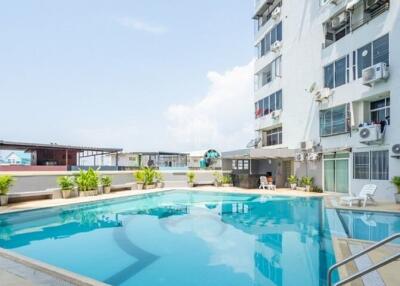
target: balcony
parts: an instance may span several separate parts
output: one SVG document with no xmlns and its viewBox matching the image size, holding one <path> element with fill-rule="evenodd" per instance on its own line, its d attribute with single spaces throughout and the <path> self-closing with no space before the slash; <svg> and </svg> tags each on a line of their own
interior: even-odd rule
<svg viewBox="0 0 400 286">
<path fill-rule="evenodd" d="M 275 20 L 280 17 L 280 9 L 282 5 L 282 0 L 260 0 L 256 2 L 256 12 L 253 18 L 256 22 L 255 23 L 255 35 L 259 35 L 261 33 L 261 29 L 265 31 L 264 27 L 265 27 L 267 23 L 271 22 L 271 20 Z M 257 2 L 259 3 L 257 7 Z"/>
<path fill-rule="evenodd" d="M 376 0 L 371 2 L 375 4 L 365 7 L 363 1 L 354 1 L 349 3 L 345 9 L 338 13 L 334 16 L 324 23 L 325 35 L 325 41 L 322 48 L 326 48 L 343 38 L 369 22 L 380 15 L 389 10 L 390 4 L 390 0 Z"/>
</svg>

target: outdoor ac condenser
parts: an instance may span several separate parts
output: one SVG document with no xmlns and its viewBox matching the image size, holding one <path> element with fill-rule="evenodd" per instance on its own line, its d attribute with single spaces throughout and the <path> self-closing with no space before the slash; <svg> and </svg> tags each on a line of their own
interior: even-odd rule
<svg viewBox="0 0 400 286">
<path fill-rule="evenodd" d="M 387 79 L 389 76 L 389 71 L 388 67 L 386 63 L 381 62 L 377 64 L 370 67 L 366 68 L 362 71 L 362 74 L 363 84 L 366 85 L 370 86 L 375 83 L 379 81 Z"/>
</svg>

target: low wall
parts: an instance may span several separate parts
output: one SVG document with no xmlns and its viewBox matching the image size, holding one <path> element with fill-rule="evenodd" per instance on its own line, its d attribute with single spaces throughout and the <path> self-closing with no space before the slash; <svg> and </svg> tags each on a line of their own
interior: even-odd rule
<svg viewBox="0 0 400 286">
<path fill-rule="evenodd" d="M 15 184 L 10 188 L 10 193 L 16 193 L 20 194 L 27 192 L 43 191 L 50 188 L 57 188 L 57 178 L 61 176 L 70 176 L 75 174 L 78 172 L 63 172 L 0 172 L 0 176 L 5 174 L 12 175 L 15 179 Z M 166 187 L 181 187 L 186 186 L 187 178 L 185 171 L 160 171 L 163 175 Z M 100 171 L 99 175 L 106 175 L 111 177 L 114 185 L 123 184 L 135 181 L 133 175 L 133 171 Z M 196 183 L 203 184 L 212 184 L 214 179 L 213 173 L 216 171 L 194 171 L 196 175 Z"/>
</svg>

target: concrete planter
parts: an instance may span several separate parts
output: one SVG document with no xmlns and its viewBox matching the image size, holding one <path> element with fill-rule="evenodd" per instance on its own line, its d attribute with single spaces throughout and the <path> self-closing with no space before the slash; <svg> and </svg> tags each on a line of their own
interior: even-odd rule
<svg viewBox="0 0 400 286">
<path fill-rule="evenodd" d="M 297 186 L 296 184 L 292 184 L 290 185 L 291 189 L 292 190 L 296 190 Z"/>
<path fill-rule="evenodd" d="M 220 187 L 221 185 L 221 184 L 215 181 L 214 184 L 215 187 Z"/>
<path fill-rule="evenodd" d="M 137 183 L 137 189 L 139 190 L 143 190 L 144 184 L 142 183 Z"/>
<path fill-rule="evenodd" d="M 310 192 L 311 186 L 307 185 L 306 187 L 305 185 L 306 192 Z"/>
<path fill-rule="evenodd" d="M 222 187 L 233 187 L 233 184 L 222 184 Z"/>
<path fill-rule="evenodd" d="M 0 206 L 4 206 L 8 205 L 8 195 L 0 195 Z"/>
<path fill-rule="evenodd" d="M 109 194 L 111 191 L 111 187 L 109 186 L 103 186 L 103 193 L 105 194 Z"/>
<path fill-rule="evenodd" d="M 193 188 L 194 187 L 194 183 L 189 183 L 188 181 L 188 187 Z"/>
<path fill-rule="evenodd" d="M 91 190 L 87 191 L 80 191 L 79 194 L 80 198 L 81 197 L 96 196 L 98 193 L 98 191 L 96 190 Z"/>
<path fill-rule="evenodd" d="M 164 184 L 165 185 L 163 182 L 159 182 L 156 184 L 157 188 L 164 188 Z"/>
<path fill-rule="evenodd" d="M 143 187 L 147 190 L 151 189 L 155 189 L 156 185 L 154 184 L 150 184 L 152 185 L 146 185 Z"/>
<path fill-rule="evenodd" d="M 72 190 L 73 189 L 69 189 L 65 190 L 61 190 L 62 198 L 67 199 L 67 198 L 71 198 Z"/>
<path fill-rule="evenodd" d="M 396 193 L 398 194 L 395 194 L 395 200 L 397 204 L 400 204 L 400 193 Z"/>
</svg>

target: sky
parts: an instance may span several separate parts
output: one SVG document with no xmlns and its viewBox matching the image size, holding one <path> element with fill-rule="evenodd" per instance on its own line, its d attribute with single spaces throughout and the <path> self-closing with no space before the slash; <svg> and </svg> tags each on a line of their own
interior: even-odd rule
<svg viewBox="0 0 400 286">
<path fill-rule="evenodd" d="M 0 1 L 0 140 L 81 145 L 107 147 L 122 147 L 126 151 L 188 151 L 209 148 L 215 148 L 222 151 L 242 148 L 253 138 L 253 66 L 254 60 L 252 11 L 254 3 L 250 0 L 155 0 L 151 1 L 71 0 L 65 1 L 43 0 L 28 0 L 24 1 Z"/>
</svg>

